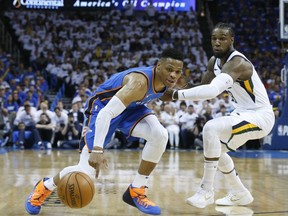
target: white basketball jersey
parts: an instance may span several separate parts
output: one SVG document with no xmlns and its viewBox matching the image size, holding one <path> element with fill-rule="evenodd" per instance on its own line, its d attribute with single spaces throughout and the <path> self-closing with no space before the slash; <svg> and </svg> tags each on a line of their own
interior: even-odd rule
<svg viewBox="0 0 288 216">
<path fill-rule="evenodd" d="M 246 109 L 254 109 L 261 108 L 269 106 L 271 106 L 270 103 L 266 90 L 255 69 L 253 64 L 241 53 L 235 50 L 231 53 L 226 62 L 230 61 L 233 57 L 238 56 L 239 56 L 243 57 L 246 61 L 250 62 L 253 68 L 253 73 L 250 79 L 242 81 L 243 80 L 238 80 L 234 83 L 232 87 L 227 90 L 231 97 L 232 97 L 232 101 L 235 108 Z M 217 58 L 214 64 L 214 73 L 216 76 L 220 74 L 221 73 L 220 60 L 221 59 Z"/>
</svg>

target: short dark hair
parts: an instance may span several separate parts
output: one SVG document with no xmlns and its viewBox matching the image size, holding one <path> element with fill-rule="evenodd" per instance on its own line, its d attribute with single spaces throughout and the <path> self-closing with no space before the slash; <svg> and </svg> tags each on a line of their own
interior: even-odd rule
<svg viewBox="0 0 288 216">
<path fill-rule="evenodd" d="M 58 110 L 60 111 L 60 108 L 59 107 L 55 107 L 54 109 L 54 113 L 57 109 Z"/>
<path fill-rule="evenodd" d="M 223 29 L 227 29 L 232 37 L 236 36 L 235 35 L 235 33 L 233 27 L 230 25 L 232 24 L 220 22 L 218 23 L 217 23 L 213 29 L 213 30 L 217 28 Z"/>
<path fill-rule="evenodd" d="M 185 101 L 181 101 L 180 104 L 180 106 L 184 105 L 187 106 L 186 102 Z"/>
<path fill-rule="evenodd" d="M 183 53 L 178 50 L 174 48 L 166 48 L 168 49 L 163 50 L 161 57 L 162 58 L 170 58 L 178 60 L 183 61 L 184 57 Z"/>
</svg>

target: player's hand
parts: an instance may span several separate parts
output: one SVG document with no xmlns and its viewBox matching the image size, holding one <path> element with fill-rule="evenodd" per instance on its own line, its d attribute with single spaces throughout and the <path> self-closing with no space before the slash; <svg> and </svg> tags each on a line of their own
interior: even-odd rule
<svg viewBox="0 0 288 216">
<path fill-rule="evenodd" d="M 88 162 L 90 166 L 91 166 L 96 170 L 96 174 L 95 177 L 98 178 L 100 172 L 100 168 L 101 170 L 104 166 L 104 168 L 108 168 L 107 160 L 106 160 L 104 156 L 104 152 L 100 153 L 101 149 L 97 149 L 96 152 L 91 152 L 89 158 Z M 103 152 L 103 149 L 102 150 Z"/>
</svg>

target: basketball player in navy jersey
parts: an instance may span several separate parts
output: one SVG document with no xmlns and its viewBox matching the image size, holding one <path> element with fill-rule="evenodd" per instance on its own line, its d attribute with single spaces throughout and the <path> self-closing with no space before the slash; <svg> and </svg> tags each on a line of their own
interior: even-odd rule
<svg viewBox="0 0 288 216">
<path fill-rule="evenodd" d="M 224 175 L 226 180 L 230 186 L 230 192 L 223 198 L 216 200 L 216 205 L 230 206 L 241 205 L 249 205 L 253 200 L 252 195 L 242 183 L 234 167 L 234 164 L 231 158 L 227 153 L 229 151 L 234 151 L 251 139 L 259 139 L 267 135 L 271 130 L 274 124 L 275 118 L 265 88 L 260 79 L 252 63 L 241 53 L 235 50 L 233 46 L 234 38 L 234 32 L 231 26 L 225 23 L 218 23 L 214 28 L 212 32 L 211 42 L 214 55 L 208 62 L 207 72 L 202 77 L 201 85 L 189 89 L 174 91 L 172 98 L 182 100 L 204 100 L 214 98 L 226 90 L 232 98 L 235 109 L 230 116 L 225 116 L 213 119 L 207 122 L 203 129 L 204 155 L 204 173 L 198 190 L 195 195 L 187 199 L 187 203 L 199 208 L 203 208 L 210 204 L 214 203 L 214 194 L 213 187 L 215 174 L 218 168 Z"/>
<path fill-rule="evenodd" d="M 145 191 L 147 187 L 149 176 L 156 166 L 165 150 L 168 139 L 167 130 L 160 123 L 155 115 L 144 105 L 149 101 L 160 97 L 165 93 L 168 88 L 173 88 L 177 82 L 181 75 L 183 67 L 183 54 L 174 49 L 165 49 L 155 66 L 134 68 L 115 74 L 108 80 L 98 87 L 92 96 L 86 101 L 84 128 L 80 145 L 81 154 L 78 165 L 65 168 L 53 178 L 44 178 L 38 182 L 30 195 L 26 199 L 25 206 L 28 213 L 33 214 L 39 214 L 42 205 L 44 201 L 52 192 L 57 186 L 59 180 L 69 172 L 80 171 L 90 175 L 94 173 L 96 168 L 96 178 L 99 174 L 100 168 L 106 164 L 104 156 L 104 148 L 110 141 L 113 134 L 116 129 L 120 130 L 129 137 L 137 137 L 145 139 L 147 141 L 142 153 L 142 159 L 138 171 L 134 180 L 123 195 L 123 201 L 137 208 L 144 213 L 157 215 L 161 214 L 161 208 L 147 198 Z"/>
</svg>

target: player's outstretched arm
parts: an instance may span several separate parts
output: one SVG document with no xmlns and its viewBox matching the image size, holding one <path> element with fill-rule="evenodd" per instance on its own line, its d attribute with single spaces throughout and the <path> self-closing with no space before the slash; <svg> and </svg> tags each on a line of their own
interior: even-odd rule
<svg viewBox="0 0 288 216">
<path fill-rule="evenodd" d="M 201 82 L 199 83 L 194 84 L 191 80 L 189 80 L 186 76 L 182 75 L 177 82 L 175 89 L 168 89 L 160 99 L 160 100 L 164 101 L 168 101 L 177 100 L 178 98 L 176 94 L 174 93 L 178 92 L 176 90 L 186 89 L 190 89 L 195 87 L 200 86 L 204 84 L 209 84 L 215 77 L 214 73 L 213 72 L 213 67 L 215 60 L 215 58 L 213 57 L 209 60 L 206 72 L 202 75 Z M 172 97 L 173 95 L 173 99 Z"/>
<path fill-rule="evenodd" d="M 241 57 L 236 57 L 224 64 L 220 74 L 213 79 L 210 84 L 202 85 L 191 89 L 174 91 L 172 97 L 175 100 L 179 99 L 180 100 L 205 100 L 209 99 L 214 98 L 220 94 L 224 91 L 230 88 L 237 79 L 246 80 L 250 78 L 252 74 L 253 69 L 250 63 Z M 211 69 L 207 72 L 212 71 Z"/>
<path fill-rule="evenodd" d="M 174 91 L 172 98 L 176 100 L 205 100 L 209 99 L 214 98 L 229 88 L 233 85 L 233 80 L 231 76 L 225 73 L 221 73 L 221 74 L 214 78 L 210 84 L 203 85 L 192 88 L 191 89 Z"/>
<path fill-rule="evenodd" d="M 172 95 L 174 91 L 174 90 L 185 89 L 191 88 L 195 86 L 195 85 L 190 82 L 189 78 L 184 75 L 181 75 L 181 76 L 178 80 L 174 88 L 172 89 L 168 89 L 159 99 L 163 101 L 172 101 Z"/>
</svg>

